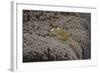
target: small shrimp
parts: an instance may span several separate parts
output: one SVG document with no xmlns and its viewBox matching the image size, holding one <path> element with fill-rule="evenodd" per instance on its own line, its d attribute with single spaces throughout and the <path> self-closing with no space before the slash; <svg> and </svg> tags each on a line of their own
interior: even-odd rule
<svg viewBox="0 0 100 73">
<path fill-rule="evenodd" d="M 60 28 L 52 28 L 51 31 L 51 33 L 57 37 L 59 39 L 63 41 L 66 41 L 69 37 L 69 33 L 64 30 Z"/>
</svg>

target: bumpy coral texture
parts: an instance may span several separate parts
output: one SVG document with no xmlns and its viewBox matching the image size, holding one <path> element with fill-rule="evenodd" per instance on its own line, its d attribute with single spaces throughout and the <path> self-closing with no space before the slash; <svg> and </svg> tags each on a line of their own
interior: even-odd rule
<svg viewBox="0 0 100 73">
<path fill-rule="evenodd" d="M 91 58 L 90 47 L 91 49 L 90 44 L 91 44 L 90 41 L 91 40 L 90 35 L 90 14 L 88 13 L 80 13 L 66 12 L 62 12 L 44 11 L 39 11 L 27 10 L 23 10 L 23 62 L 32 62 L 49 61 L 53 61 L 70 60 L 76 60 L 89 59 Z"/>
</svg>

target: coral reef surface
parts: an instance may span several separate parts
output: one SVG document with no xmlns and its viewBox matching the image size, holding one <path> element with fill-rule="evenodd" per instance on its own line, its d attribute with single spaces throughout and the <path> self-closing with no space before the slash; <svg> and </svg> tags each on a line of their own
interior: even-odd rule
<svg viewBox="0 0 100 73">
<path fill-rule="evenodd" d="M 86 13 L 68 12 L 64 12 L 46 11 L 41 11 L 27 10 L 23 10 L 23 62 L 32 62 L 49 61 L 56 61 L 73 60 L 79 60 L 90 59 L 91 57 L 91 35 L 90 37 L 91 30 L 90 26 L 91 24 L 90 15 L 91 17 L 90 13 Z"/>
</svg>

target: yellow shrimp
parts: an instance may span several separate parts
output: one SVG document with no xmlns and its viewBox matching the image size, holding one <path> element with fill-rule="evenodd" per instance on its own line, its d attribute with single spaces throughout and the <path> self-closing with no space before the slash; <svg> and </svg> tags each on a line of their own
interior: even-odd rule
<svg viewBox="0 0 100 73">
<path fill-rule="evenodd" d="M 52 34 L 56 36 L 59 40 L 66 41 L 69 37 L 69 33 L 64 30 L 60 28 L 52 28 L 51 31 Z"/>
</svg>

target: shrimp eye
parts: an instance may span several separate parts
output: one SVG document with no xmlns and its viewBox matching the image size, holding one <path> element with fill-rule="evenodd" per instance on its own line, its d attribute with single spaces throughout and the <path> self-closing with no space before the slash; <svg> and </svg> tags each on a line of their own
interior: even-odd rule
<svg viewBox="0 0 100 73">
<path fill-rule="evenodd" d="M 60 28 L 57 28 L 57 30 L 60 30 Z"/>
</svg>

